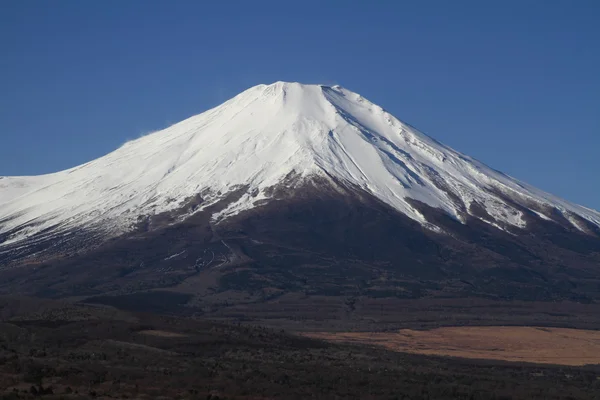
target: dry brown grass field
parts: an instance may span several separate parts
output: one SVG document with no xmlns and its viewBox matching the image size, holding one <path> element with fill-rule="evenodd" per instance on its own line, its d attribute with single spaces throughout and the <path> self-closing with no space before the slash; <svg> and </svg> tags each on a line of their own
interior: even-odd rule
<svg viewBox="0 0 600 400">
<path fill-rule="evenodd" d="M 600 364 L 600 331 L 559 328 L 489 326 L 485 327 L 447 327 L 421 331 L 419 330 L 404 329 L 394 332 L 315 332 L 306 334 L 311 337 L 337 342 L 349 342 L 382 346 L 390 350 L 413 353 L 483 359 L 578 366 L 576 365 Z"/>
</svg>

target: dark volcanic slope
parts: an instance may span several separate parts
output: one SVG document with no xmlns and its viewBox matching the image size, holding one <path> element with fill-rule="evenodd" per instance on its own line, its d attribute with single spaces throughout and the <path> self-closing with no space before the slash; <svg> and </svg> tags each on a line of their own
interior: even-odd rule
<svg viewBox="0 0 600 400">
<path fill-rule="evenodd" d="M 480 296 L 505 299 L 540 300 L 548 301 L 566 299 L 585 302 L 597 299 L 600 294 L 600 239 L 533 217 L 533 222 L 545 226 L 538 231 L 510 233 L 496 229 L 474 218 L 463 224 L 430 207 L 421 204 L 420 210 L 428 219 L 443 227 L 450 235 L 433 233 L 373 198 L 356 193 L 341 196 L 339 192 L 305 188 L 301 195 L 283 199 L 263 209 L 251 210 L 220 225 L 220 236 L 235 244 L 254 261 L 254 269 L 282 275 L 282 281 L 298 290 L 313 289 L 340 295 L 362 294 L 375 297 L 388 296 L 402 297 L 439 296 Z"/>
<path fill-rule="evenodd" d="M 293 297 L 296 304 L 315 304 L 314 299 L 329 299 L 338 305 L 333 315 L 325 308 L 313 310 L 312 319 L 340 319 L 361 311 L 363 319 L 379 311 L 366 305 L 373 300 L 389 306 L 413 299 L 455 299 L 478 298 L 487 301 L 515 301 L 597 303 L 600 298 L 600 242 L 594 236 L 531 216 L 532 222 L 545 228 L 535 232 L 507 233 L 473 218 L 463 225 L 435 209 L 420 205 L 422 213 L 452 234 L 441 234 L 430 231 L 359 189 L 314 182 L 294 192 L 275 193 L 277 199 L 214 225 L 210 216 L 216 209 L 198 213 L 182 222 L 160 226 L 156 217 L 152 231 L 141 227 L 137 233 L 112 240 L 90 251 L 3 271 L 0 289 L 5 293 L 20 293 L 51 297 L 74 297 L 78 299 L 95 296 L 94 301 L 131 309 L 224 316 L 231 318 L 249 317 L 264 304 L 279 314 Z M 591 320 L 565 319 L 562 313 L 550 311 L 550 323 L 561 326 L 590 326 Z M 306 314 L 298 308 L 287 308 L 287 317 L 292 319 Z M 399 307 L 385 312 L 395 314 L 397 322 L 405 309 Z M 144 291 L 162 289 L 161 294 Z M 541 320 L 532 317 L 526 324 Z"/>
</svg>

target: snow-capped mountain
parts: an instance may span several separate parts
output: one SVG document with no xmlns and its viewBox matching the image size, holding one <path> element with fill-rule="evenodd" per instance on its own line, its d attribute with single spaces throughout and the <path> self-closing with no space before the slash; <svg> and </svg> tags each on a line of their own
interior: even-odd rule
<svg viewBox="0 0 600 400">
<path fill-rule="evenodd" d="M 543 220 L 565 222 L 583 233 L 600 225 L 600 213 L 565 201 L 505 175 L 430 138 L 359 95 L 341 87 L 278 82 L 273 84 L 252 87 L 221 105 L 163 130 L 129 142 L 108 155 L 72 169 L 41 176 L 0 178 L 0 249 L 18 246 L 36 235 L 51 235 L 85 229 L 95 231 L 106 237 L 115 236 L 134 229 L 140 217 L 178 210 L 196 195 L 203 199 L 199 207 L 180 215 L 181 220 L 192 212 L 198 212 L 221 200 L 229 193 L 242 189 L 243 194 L 211 216 L 215 223 L 268 202 L 273 196 L 274 188 L 285 186 L 289 192 L 314 178 L 326 179 L 364 191 L 431 230 L 444 232 L 425 216 L 417 205 L 421 203 L 441 211 L 464 224 L 470 216 L 500 229 L 516 233 L 521 229 L 527 229 L 527 214 L 534 214 Z"/>
</svg>

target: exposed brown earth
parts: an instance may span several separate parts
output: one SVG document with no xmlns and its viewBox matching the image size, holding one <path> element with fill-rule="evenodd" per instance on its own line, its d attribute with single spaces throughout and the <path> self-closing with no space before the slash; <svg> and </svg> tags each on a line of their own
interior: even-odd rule
<svg viewBox="0 0 600 400">
<path fill-rule="evenodd" d="M 394 332 L 315 332 L 306 334 L 311 337 L 338 342 L 349 342 L 382 346 L 395 351 L 433 355 L 438 355 L 479 359 L 488 359 L 548 364 L 573 365 L 600 364 L 600 331 L 559 328 L 489 326 L 487 327 L 447 327 L 423 331 L 404 329 Z"/>
</svg>

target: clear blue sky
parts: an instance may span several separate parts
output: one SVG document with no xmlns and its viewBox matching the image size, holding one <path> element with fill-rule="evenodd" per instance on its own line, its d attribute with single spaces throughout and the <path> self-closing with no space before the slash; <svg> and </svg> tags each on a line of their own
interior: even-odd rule
<svg viewBox="0 0 600 400">
<path fill-rule="evenodd" d="M 127 140 L 164 127 L 216 105 L 250 86 L 279 80 L 339 84 L 365 96 L 436 139 L 513 176 L 575 202 L 600 210 L 600 0 L 438 1 L 162 1 L 140 0 L 64 1 L 0 0 L 0 175 L 41 174 L 71 167 L 112 151 Z"/>
</svg>

